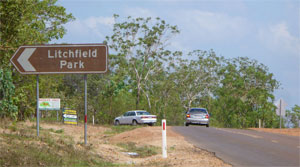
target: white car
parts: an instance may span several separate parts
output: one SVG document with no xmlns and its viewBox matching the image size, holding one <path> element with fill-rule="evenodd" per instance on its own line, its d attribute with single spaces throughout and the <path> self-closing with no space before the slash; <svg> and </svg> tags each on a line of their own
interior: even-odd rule
<svg viewBox="0 0 300 167">
<path fill-rule="evenodd" d="M 151 126 L 155 124 L 157 120 L 157 119 L 156 115 L 151 115 L 149 112 L 141 110 L 136 110 L 134 111 L 129 111 L 127 112 L 123 115 L 115 118 L 114 123 L 115 125 L 128 124 L 134 125 L 141 124 L 147 124 Z"/>
<path fill-rule="evenodd" d="M 191 108 L 186 114 L 186 120 L 185 125 L 188 126 L 191 124 L 198 125 L 206 125 L 204 126 L 209 127 L 209 122 L 210 116 L 208 112 L 205 108 Z"/>
</svg>

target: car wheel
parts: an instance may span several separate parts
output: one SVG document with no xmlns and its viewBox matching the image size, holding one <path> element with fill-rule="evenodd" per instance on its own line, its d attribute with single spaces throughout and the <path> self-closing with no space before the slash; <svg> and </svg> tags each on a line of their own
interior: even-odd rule
<svg viewBox="0 0 300 167">
<path fill-rule="evenodd" d="M 137 125 L 137 121 L 135 120 L 133 120 L 132 123 L 133 126 L 136 126 Z"/>
<path fill-rule="evenodd" d="M 185 123 L 185 126 L 189 126 L 189 123 Z"/>
<path fill-rule="evenodd" d="M 209 127 L 209 124 L 206 124 L 206 127 Z"/>
<path fill-rule="evenodd" d="M 151 126 L 155 125 L 152 123 L 147 124 L 150 126 Z"/>
<path fill-rule="evenodd" d="M 115 126 L 119 126 L 120 124 L 120 123 L 117 119 L 115 122 Z"/>
</svg>

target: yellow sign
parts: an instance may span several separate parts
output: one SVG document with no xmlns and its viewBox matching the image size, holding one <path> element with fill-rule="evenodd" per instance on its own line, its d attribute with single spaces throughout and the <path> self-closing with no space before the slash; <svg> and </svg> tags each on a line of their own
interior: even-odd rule
<svg viewBox="0 0 300 167">
<path fill-rule="evenodd" d="M 65 124 L 77 124 L 77 114 L 76 110 L 64 110 L 63 113 L 63 119 Z"/>
</svg>

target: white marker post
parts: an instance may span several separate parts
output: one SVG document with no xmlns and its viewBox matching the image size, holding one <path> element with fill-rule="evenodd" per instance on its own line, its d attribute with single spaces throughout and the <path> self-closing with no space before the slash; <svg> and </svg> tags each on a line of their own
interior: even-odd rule
<svg viewBox="0 0 300 167">
<path fill-rule="evenodd" d="M 167 143 L 166 128 L 166 121 L 164 118 L 162 121 L 162 156 L 163 158 L 167 158 Z"/>
</svg>

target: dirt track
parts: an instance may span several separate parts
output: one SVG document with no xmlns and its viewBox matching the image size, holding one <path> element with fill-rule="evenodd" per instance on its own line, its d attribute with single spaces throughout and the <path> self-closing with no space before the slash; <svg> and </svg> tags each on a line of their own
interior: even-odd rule
<svg viewBox="0 0 300 167">
<path fill-rule="evenodd" d="M 250 129 L 263 132 L 274 133 L 287 135 L 292 136 L 300 136 L 300 128 L 288 129 L 279 129 L 263 128 L 250 128 Z"/>
<path fill-rule="evenodd" d="M 185 141 L 184 137 L 174 132 L 169 127 L 167 131 L 168 153 L 168 159 L 163 159 L 160 152 L 156 155 L 144 158 L 135 158 L 123 153 L 123 150 L 116 145 L 119 143 L 134 142 L 137 146 L 150 145 L 161 148 L 161 127 L 144 127 L 118 134 L 113 136 L 105 134 L 105 131 L 109 130 L 109 128 L 98 126 L 94 126 L 88 125 L 88 136 L 87 140 L 92 152 L 100 156 L 106 160 L 109 161 L 120 164 L 130 164 L 138 166 L 183 166 L 196 167 L 203 166 L 207 167 L 210 166 L 214 167 L 225 166 L 230 166 L 218 158 L 212 153 L 200 149 Z M 83 132 L 83 125 L 79 126 L 56 124 L 49 124 L 41 123 L 41 127 L 45 129 L 52 129 L 56 130 L 63 129 L 65 134 L 73 137 L 74 140 L 78 149 L 83 149 L 83 144 L 84 139 Z M 31 126 L 34 123 L 26 122 L 27 125 Z"/>
</svg>

